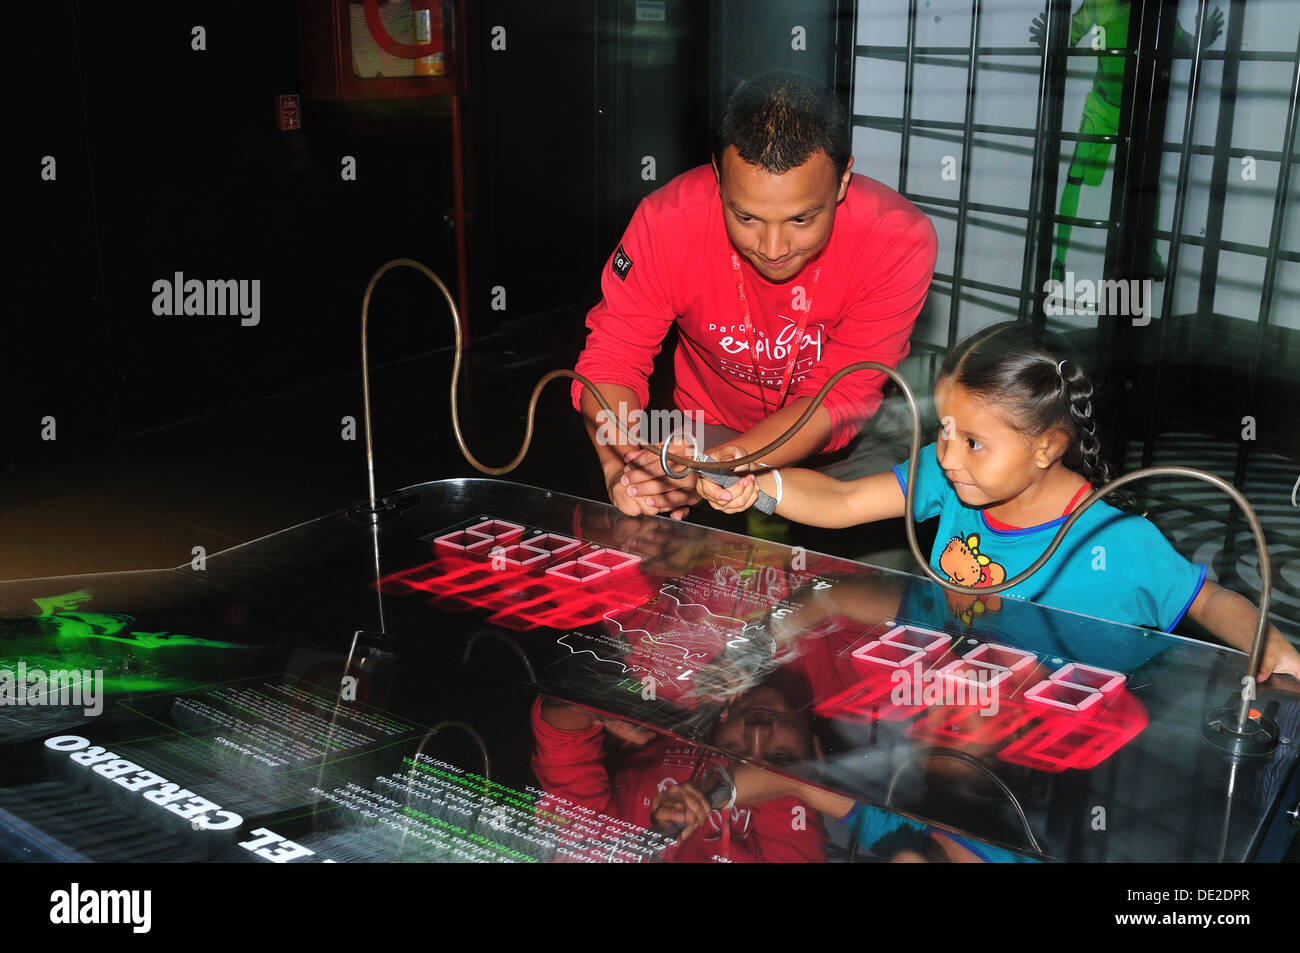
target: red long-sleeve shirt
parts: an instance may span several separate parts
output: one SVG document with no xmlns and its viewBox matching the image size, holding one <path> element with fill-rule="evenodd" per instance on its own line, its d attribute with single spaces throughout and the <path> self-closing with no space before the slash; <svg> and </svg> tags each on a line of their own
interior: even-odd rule
<svg viewBox="0 0 1300 953">
<path fill-rule="evenodd" d="M 779 284 L 766 280 L 741 256 L 741 267 L 757 343 L 751 359 L 718 188 L 711 166 L 700 166 L 672 180 L 640 203 L 622 240 L 602 274 L 603 300 L 588 315 L 589 338 L 575 369 L 597 383 L 613 383 L 631 388 L 645 408 L 652 364 L 673 321 L 678 323 L 679 343 L 674 357 L 676 406 L 683 411 L 702 411 L 704 421 L 744 432 L 761 422 L 773 407 L 803 305 L 810 296 L 812 304 L 787 400 L 813 396 L 839 368 L 864 359 L 896 366 L 908 354 L 908 340 L 933 276 L 938 241 L 929 218 L 895 191 L 866 176 L 853 175 L 844 201 L 837 206 L 831 237 L 822 252 L 795 277 Z M 879 406 L 885 376 L 874 372 L 858 372 L 840 381 L 824 401 L 833 424 L 827 451 L 844 447 Z M 766 386 L 767 411 L 754 376 L 755 359 Z M 573 382 L 572 397 L 577 409 L 583 385 Z M 814 290 L 813 273 L 819 264 L 822 268 Z"/>
<path fill-rule="evenodd" d="M 561 730 L 547 723 L 541 713 L 542 701 L 539 697 L 532 708 L 532 723 L 536 744 L 531 764 L 542 788 L 552 795 L 563 797 L 576 804 L 650 829 L 653 822 L 651 807 L 656 794 L 668 786 L 701 776 L 722 759 L 714 755 L 700 756 L 700 749 L 688 743 L 659 738 L 632 753 L 612 777 L 606 766 L 604 731 L 599 723 L 578 731 Z M 825 862 L 825 837 L 820 815 L 792 797 L 747 806 L 737 806 L 727 813 L 716 811 L 687 840 L 663 850 L 664 859 L 680 862 Z"/>
</svg>

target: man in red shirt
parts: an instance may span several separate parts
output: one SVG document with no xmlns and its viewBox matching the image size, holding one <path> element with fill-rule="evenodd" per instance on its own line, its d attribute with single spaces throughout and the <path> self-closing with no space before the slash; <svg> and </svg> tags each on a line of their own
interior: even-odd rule
<svg viewBox="0 0 1300 953">
<path fill-rule="evenodd" d="M 730 761 L 716 748 L 743 759 L 778 766 L 812 762 L 821 758 L 821 745 L 812 728 L 810 686 L 796 673 L 780 669 L 758 685 L 731 701 L 710 732 L 710 748 L 664 735 L 599 712 L 540 696 L 531 711 L 535 745 L 531 766 L 546 796 L 537 805 L 547 811 L 555 797 L 583 807 L 646 829 L 654 827 L 657 796 L 670 786 L 700 780 L 713 766 Z M 825 832 L 820 815 L 797 796 L 781 796 L 750 807 L 703 811 L 680 841 L 662 852 L 659 859 L 677 862 L 825 862 Z M 833 803 L 847 812 L 853 804 Z"/>
<path fill-rule="evenodd" d="M 712 164 L 685 172 L 643 200 L 602 275 L 603 300 L 588 315 L 589 337 L 575 369 L 598 386 L 630 434 L 637 435 L 636 417 L 646 407 L 651 367 L 673 322 L 680 333 L 674 359 L 676 407 L 718 430 L 714 448 L 726 442 L 757 450 L 788 430 L 830 375 L 852 362 L 872 360 L 895 366 L 908 354 L 908 340 L 932 278 L 937 247 L 934 227 L 922 212 L 892 189 L 852 171 L 848 120 L 831 91 L 800 74 L 776 71 L 744 83 L 732 94 L 718 128 Z M 596 447 L 611 502 L 627 515 L 668 514 L 679 520 L 698 499 L 691 478 L 678 482 L 665 477 L 656 454 L 633 449 L 583 386 L 575 381 L 572 394 Z M 801 432 L 763 461 L 772 467 L 790 464 L 847 446 L 880 405 L 884 374 L 859 372 L 840 381 Z"/>
</svg>

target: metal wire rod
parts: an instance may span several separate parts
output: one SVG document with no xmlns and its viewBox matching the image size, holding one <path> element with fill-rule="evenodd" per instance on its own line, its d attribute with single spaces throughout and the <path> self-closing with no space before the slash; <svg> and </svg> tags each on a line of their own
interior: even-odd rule
<svg viewBox="0 0 1300 953">
<path fill-rule="evenodd" d="M 583 375 L 564 369 L 551 370 L 537 382 L 529 399 L 524 440 L 512 462 L 496 468 L 481 463 L 469 450 L 460 427 L 457 388 L 463 353 L 460 313 L 446 285 L 426 265 L 408 258 L 398 258 L 381 265 L 368 283 L 362 303 L 362 368 L 367 467 L 371 510 L 379 509 L 375 493 L 371 424 L 367 338 L 369 304 L 378 279 L 395 267 L 406 266 L 421 272 L 438 286 L 450 310 L 456 340 L 450 389 L 450 407 L 454 436 L 463 455 L 474 468 L 492 477 L 506 474 L 519 467 L 532 442 L 536 404 L 543 388 L 553 380 L 564 378 L 577 380 L 590 390 L 602 409 L 609 414 L 629 445 L 660 454 L 669 478 L 682 479 L 693 471 L 703 473 L 731 473 L 760 460 L 786 443 L 807 423 L 836 383 L 851 373 L 868 370 L 884 373 L 898 385 L 908 405 L 912 426 L 906 484 L 904 522 L 909 548 L 925 576 L 946 590 L 965 595 L 992 595 L 1020 584 L 1042 568 L 1060 546 L 1068 532 L 1087 509 L 1117 489 L 1142 479 L 1158 476 L 1184 476 L 1212 484 L 1229 495 L 1245 514 L 1255 540 L 1260 564 L 1260 602 L 1256 630 L 1247 665 L 1247 675 L 1253 689 L 1263 654 L 1272 584 L 1271 564 L 1260 520 L 1246 498 L 1233 485 L 1215 475 L 1189 467 L 1167 466 L 1142 468 L 1122 476 L 1097 489 L 1078 506 L 1063 523 L 1044 552 L 1021 573 L 996 585 L 976 587 L 961 586 L 936 574 L 918 545 L 913 506 L 922 427 L 916 402 L 907 381 L 893 367 L 874 361 L 855 362 L 839 370 L 828 379 L 795 423 L 786 432 L 758 451 L 726 462 L 702 463 L 632 439 L 596 385 Z M 1254 691 L 1243 688 L 1237 719 L 1237 730 L 1244 733 Z M 683 469 L 675 471 L 666 466 L 669 461 Z"/>
</svg>

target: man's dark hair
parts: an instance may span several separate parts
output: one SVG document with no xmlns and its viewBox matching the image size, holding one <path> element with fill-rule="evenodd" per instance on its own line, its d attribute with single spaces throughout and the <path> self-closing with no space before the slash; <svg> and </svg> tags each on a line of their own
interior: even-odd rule
<svg viewBox="0 0 1300 953">
<path fill-rule="evenodd" d="M 837 179 L 843 175 L 851 156 L 848 115 L 830 88 L 803 74 L 783 69 L 763 74 L 742 83 L 730 96 L 716 129 L 713 156 L 721 171 L 722 156 L 728 146 L 735 146 L 742 160 L 778 175 L 802 165 L 818 150 L 824 151 L 833 163 Z"/>
</svg>

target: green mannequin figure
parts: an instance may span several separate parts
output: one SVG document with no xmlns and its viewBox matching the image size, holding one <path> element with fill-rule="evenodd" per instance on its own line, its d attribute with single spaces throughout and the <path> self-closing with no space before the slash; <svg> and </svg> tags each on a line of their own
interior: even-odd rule
<svg viewBox="0 0 1300 953">
<path fill-rule="evenodd" d="M 1098 56 L 1093 88 L 1087 95 L 1079 131 L 1084 134 L 1112 136 L 1118 134 L 1126 57 Z M 1093 41 L 1093 49 L 1127 49 L 1131 0 L 1085 0 L 1072 16 L 1069 43 L 1072 48 L 1095 27 L 1100 31 Z M 1081 185 L 1099 186 L 1104 178 L 1112 147 L 1111 143 L 1077 141 L 1061 198 L 1059 215 L 1071 217 L 1077 216 Z M 1072 227 L 1068 222 L 1058 224 L 1056 253 L 1050 277 L 1058 281 L 1064 280 L 1065 263 Z M 1208 49 L 1222 32 L 1224 14 L 1216 7 L 1209 13 L 1202 37 L 1202 49 Z M 1165 278 L 1165 263 L 1153 244 L 1147 277 L 1159 282 Z M 1174 49 L 1179 52 L 1192 52 L 1194 36 L 1175 24 Z M 1045 41 L 1044 14 L 1040 13 L 1030 26 L 1030 39 L 1041 47 Z"/>
</svg>

